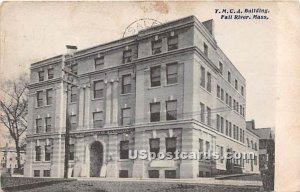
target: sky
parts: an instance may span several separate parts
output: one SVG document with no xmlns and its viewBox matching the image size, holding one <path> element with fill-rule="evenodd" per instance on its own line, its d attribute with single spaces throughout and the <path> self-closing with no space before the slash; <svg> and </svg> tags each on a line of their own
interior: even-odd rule
<svg viewBox="0 0 300 192">
<path fill-rule="evenodd" d="M 170 2 L 166 3 L 160 2 L 47 2 L 4 2 L 1 8 L 1 39 L 0 80 L 13 78 L 25 71 L 29 72 L 30 64 L 56 55 L 66 53 L 65 44 L 77 45 L 79 50 L 121 38 L 127 26 L 131 23 L 142 18 L 151 18 L 163 23 L 191 15 L 195 15 L 200 21 L 214 19 L 215 37 L 218 45 L 246 79 L 246 93 L 247 103 L 246 116 L 247 120 L 255 120 L 256 128 L 275 127 L 276 75 L 276 52 L 278 47 L 276 39 L 278 24 L 278 3 L 240 3 Z M 221 20 L 220 15 L 215 14 L 215 10 L 224 8 L 249 8 L 262 8 L 270 10 L 269 20 Z"/>
</svg>

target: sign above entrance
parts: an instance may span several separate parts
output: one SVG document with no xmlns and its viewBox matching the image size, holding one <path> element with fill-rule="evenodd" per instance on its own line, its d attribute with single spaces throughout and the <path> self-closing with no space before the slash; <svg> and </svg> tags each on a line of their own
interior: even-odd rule
<svg viewBox="0 0 300 192">
<path fill-rule="evenodd" d="M 106 135 L 121 134 L 126 133 L 128 134 L 134 132 L 135 130 L 134 128 L 131 128 L 127 129 L 122 129 L 106 130 L 97 131 L 82 133 L 75 133 L 76 138 L 78 136 L 84 136 L 82 135 L 86 136 L 101 135 Z"/>
</svg>

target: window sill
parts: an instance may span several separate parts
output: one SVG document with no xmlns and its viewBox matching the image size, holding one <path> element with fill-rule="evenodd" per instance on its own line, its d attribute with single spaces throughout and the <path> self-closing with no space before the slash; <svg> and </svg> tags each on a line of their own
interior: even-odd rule
<svg viewBox="0 0 300 192">
<path fill-rule="evenodd" d="M 213 94 L 206 89 L 206 88 L 201 85 L 200 84 L 200 88 L 209 94 L 211 95 Z"/>
<path fill-rule="evenodd" d="M 130 95 L 133 93 L 131 92 L 127 93 L 121 93 L 121 96 L 125 96 Z"/>
<path fill-rule="evenodd" d="M 126 162 L 130 161 L 129 157 L 128 159 L 119 159 L 118 162 Z"/>
<path fill-rule="evenodd" d="M 167 84 L 164 85 L 164 87 L 167 87 L 179 85 L 178 81 L 177 83 Z"/>
<path fill-rule="evenodd" d="M 222 100 L 218 97 L 216 98 L 222 103 L 227 106 L 223 100 Z"/>
<path fill-rule="evenodd" d="M 39 109 L 51 107 L 53 105 L 45 105 L 41 106 L 36 106 L 35 109 Z"/>
<path fill-rule="evenodd" d="M 91 101 L 102 100 L 105 98 L 103 97 L 99 97 L 101 98 L 95 98 L 91 99 Z"/>
<path fill-rule="evenodd" d="M 163 86 L 159 85 L 161 86 L 149 87 L 148 86 L 148 90 L 160 88 Z"/>
</svg>

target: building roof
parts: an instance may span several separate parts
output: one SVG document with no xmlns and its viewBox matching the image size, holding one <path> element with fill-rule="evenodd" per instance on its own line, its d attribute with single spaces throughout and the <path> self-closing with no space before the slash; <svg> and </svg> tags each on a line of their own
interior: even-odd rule
<svg viewBox="0 0 300 192">
<path fill-rule="evenodd" d="M 260 138 L 261 139 L 274 139 L 274 134 L 271 128 L 258 128 L 253 130 Z"/>
</svg>

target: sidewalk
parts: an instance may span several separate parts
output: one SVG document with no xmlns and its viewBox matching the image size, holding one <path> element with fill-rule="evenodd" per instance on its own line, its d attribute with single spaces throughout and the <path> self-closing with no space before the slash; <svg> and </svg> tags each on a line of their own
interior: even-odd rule
<svg viewBox="0 0 300 192">
<path fill-rule="evenodd" d="M 147 179 L 125 178 L 80 178 L 76 178 L 77 180 L 82 181 L 111 181 L 126 182 L 130 181 L 131 182 L 148 182 L 167 183 L 175 183 L 192 184 L 196 184 L 215 185 L 219 185 L 238 186 L 246 186 L 259 187 L 263 186 L 261 181 L 250 181 L 230 180 L 217 180 L 214 178 L 206 178 L 186 179 L 153 179 L 155 178 Z"/>
</svg>

